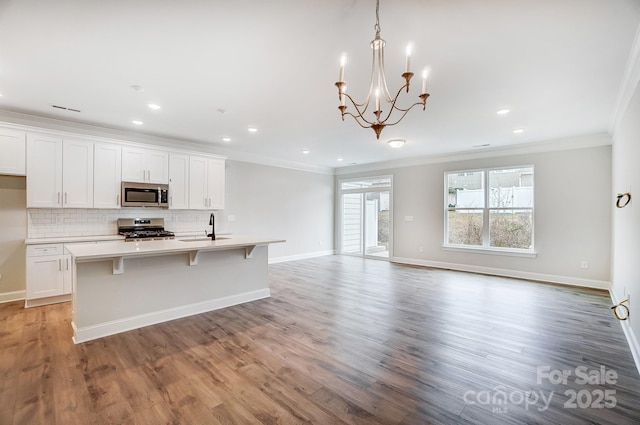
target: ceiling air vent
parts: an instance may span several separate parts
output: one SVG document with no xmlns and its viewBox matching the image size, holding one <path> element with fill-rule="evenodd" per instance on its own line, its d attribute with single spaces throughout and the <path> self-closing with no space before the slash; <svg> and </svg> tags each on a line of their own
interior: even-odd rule
<svg viewBox="0 0 640 425">
<path fill-rule="evenodd" d="M 52 105 L 53 109 L 54 108 L 65 110 L 76 112 L 81 112 L 80 110 L 66 107 L 57 105 Z"/>
</svg>

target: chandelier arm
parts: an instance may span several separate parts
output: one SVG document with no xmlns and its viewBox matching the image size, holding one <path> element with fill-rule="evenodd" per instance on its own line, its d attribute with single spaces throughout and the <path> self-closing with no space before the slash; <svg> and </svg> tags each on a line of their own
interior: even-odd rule
<svg viewBox="0 0 640 425">
<path fill-rule="evenodd" d="M 396 110 L 400 111 L 404 113 L 398 121 L 399 122 L 414 105 L 411 106 L 407 109 L 406 110 L 397 106 L 396 105 L 399 96 L 406 87 L 406 83 L 405 86 L 401 87 L 396 94 L 394 98 L 389 100 L 390 106 L 389 111 L 386 116 L 381 122 L 384 123 L 389 119 L 392 113 Z"/>
<path fill-rule="evenodd" d="M 378 78 L 379 76 L 379 83 L 378 85 L 381 89 L 385 98 L 386 102 L 391 103 L 392 101 L 386 80 L 386 75 L 384 65 L 385 61 L 384 60 L 384 45 L 381 45 L 379 54 L 378 55 L 379 64 L 378 65 L 379 73 Z"/>
<path fill-rule="evenodd" d="M 355 102 L 351 96 L 346 93 L 343 93 L 343 97 L 344 95 L 352 104 L 356 110 L 359 116 L 364 116 L 362 115 L 366 113 L 369 106 L 368 97 L 366 103 L 358 104 L 360 103 Z M 361 111 L 359 107 L 363 107 L 361 106 L 365 106 L 363 110 Z M 348 113 L 352 115 L 354 114 Z"/>
<path fill-rule="evenodd" d="M 398 124 L 410 110 L 419 105 L 424 106 L 424 102 L 416 102 L 408 108 L 407 109 L 403 109 L 395 108 L 402 111 L 404 111 L 403 112 L 398 120 L 392 123 L 386 123 L 386 120 L 382 122 L 387 126 L 392 126 Z M 389 114 L 386 119 L 388 119 L 390 115 L 391 114 Z"/>
<path fill-rule="evenodd" d="M 367 120 L 362 116 L 361 115 L 357 116 L 350 112 L 345 112 L 344 115 L 349 115 L 353 118 L 355 122 L 363 128 L 371 128 L 371 126 L 375 124 L 375 122 L 371 122 Z M 364 125 L 360 122 L 359 118 L 360 119 L 369 125 Z"/>
</svg>

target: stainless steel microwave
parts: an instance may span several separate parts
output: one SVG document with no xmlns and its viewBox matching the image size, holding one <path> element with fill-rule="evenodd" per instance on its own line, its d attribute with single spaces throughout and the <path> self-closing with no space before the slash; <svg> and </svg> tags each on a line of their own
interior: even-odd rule
<svg viewBox="0 0 640 425">
<path fill-rule="evenodd" d="M 168 185 L 164 184 L 137 183 L 135 182 L 122 182 L 121 198 L 123 207 L 157 207 L 168 208 L 168 202 L 169 198 L 168 191 Z"/>
</svg>

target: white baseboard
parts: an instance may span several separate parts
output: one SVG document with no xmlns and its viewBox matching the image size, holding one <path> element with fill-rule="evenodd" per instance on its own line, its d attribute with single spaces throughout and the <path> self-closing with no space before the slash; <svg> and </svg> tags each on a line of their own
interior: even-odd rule
<svg viewBox="0 0 640 425">
<path fill-rule="evenodd" d="M 273 264 L 290 261 L 312 258 L 330 255 L 335 255 L 335 250 L 327 250 L 325 251 L 321 251 L 309 253 L 300 254 L 288 256 L 269 258 L 268 263 Z"/>
<path fill-rule="evenodd" d="M 74 335 L 73 340 L 76 344 L 127 331 L 164 322 L 211 311 L 236 305 L 261 299 L 270 297 L 270 290 L 267 288 L 231 296 L 210 300 L 156 312 L 140 315 L 96 325 L 79 328 L 72 321 L 72 326 L 74 330 Z"/>
<path fill-rule="evenodd" d="M 553 283 L 597 289 L 610 290 L 610 282 L 603 281 L 545 274 L 520 271 L 488 267 L 476 266 L 463 264 L 439 262 L 397 257 L 393 257 L 391 261 L 397 263 L 460 271 L 499 276 Z"/>
<path fill-rule="evenodd" d="M 32 299 L 25 300 L 25 308 L 38 307 L 46 305 L 55 304 L 65 302 L 69 302 L 73 299 L 71 294 L 67 294 L 65 295 L 55 296 L 42 298 Z"/>
<path fill-rule="evenodd" d="M 0 303 L 5 303 L 15 301 L 24 300 L 26 296 L 26 291 L 24 290 L 20 290 L 22 291 L 14 291 L 10 292 L 0 293 Z"/>
<path fill-rule="evenodd" d="M 640 345 L 630 324 L 630 320 L 625 320 L 623 321 L 619 321 L 621 325 L 629 346 L 637 369 L 640 374 Z M 615 291 L 610 291 L 610 295 L 614 306 L 620 303 L 614 292 Z"/>
</svg>

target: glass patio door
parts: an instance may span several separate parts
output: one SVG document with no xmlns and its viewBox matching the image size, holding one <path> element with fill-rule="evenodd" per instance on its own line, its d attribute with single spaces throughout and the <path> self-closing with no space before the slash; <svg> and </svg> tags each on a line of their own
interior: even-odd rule
<svg viewBox="0 0 640 425">
<path fill-rule="evenodd" d="M 341 227 L 340 238 L 341 242 L 340 251 L 343 254 L 390 259 L 391 243 L 391 177 L 351 181 L 344 181 L 340 183 L 341 209 L 340 213 Z"/>
</svg>

